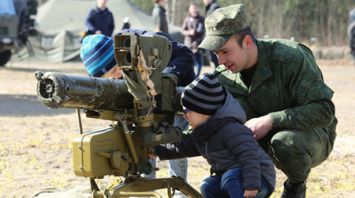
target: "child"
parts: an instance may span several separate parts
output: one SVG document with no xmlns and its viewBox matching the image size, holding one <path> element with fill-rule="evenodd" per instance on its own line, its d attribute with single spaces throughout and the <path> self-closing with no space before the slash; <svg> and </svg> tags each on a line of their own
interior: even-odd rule
<svg viewBox="0 0 355 198">
<path fill-rule="evenodd" d="M 118 69 L 116 61 L 114 55 L 114 44 L 113 39 L 104 35 L 100 34 L 90 35 L 84 38 L 82 44 L 80 53 L 80 57 L 85 66 L 87 72 L 90 76 L 97 77 L 108 77 L 112 78 L 119 79 L 123 77 L 121 70 Z"/>
<path fill-rule="evenodd" d="M 258 144 L 255 139 L 250 129 L 243 125 L 246 119 L 245 113 L 238 101 L 225 91 L 215 76 L 210 74 L 206 74 L 195 80 L 186 87 L 182 97 L 182 104 L 185 115 L 193 131 L 190 135 L 184 138 L 181 142 L 166 146 L 156 146 L 153 157 L 158 155 L 161 160 L 198 156 L 202 155 L 208 162 L 211 166 L 211 173 L 214 174 L 202 181 L 201 191 L 204 197 L 268 197 L 273 192 L 275 184 L 275 170 L 272 161 Z"/>
</svg>

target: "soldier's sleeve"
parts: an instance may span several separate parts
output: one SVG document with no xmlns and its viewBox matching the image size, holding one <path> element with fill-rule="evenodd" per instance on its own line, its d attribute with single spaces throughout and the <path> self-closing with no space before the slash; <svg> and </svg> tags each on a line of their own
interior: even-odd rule
<svg viewBox="0 0 355 198">
<path fill-rule="evenodd" d="M 322 74 L 316 63 L 311 51 L 305 46 L 300 44 L 298 47 L 299 52 L 294 55 L 292 65 L 289 65 L 285 75 L 288 80 L 286 85 L 293 99 L 294 107 L 285 109 L 281 111 L 269 113 L 273 120 L 273 129 L 281 129 L 288 128 L 304 130 L 308 130 L 319 127 L 325 127 L 331 124 L 335 117 L 335 108 L 331 99 L 333 95 L 333 92 L 324 82 Z"/>
</svg>

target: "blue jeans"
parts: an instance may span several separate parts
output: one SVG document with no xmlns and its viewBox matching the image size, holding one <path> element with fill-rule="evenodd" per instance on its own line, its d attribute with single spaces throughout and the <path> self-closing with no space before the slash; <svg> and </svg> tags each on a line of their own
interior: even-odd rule
<svg viewBox="0 0 355 198">
<path fill-rule="evenodd" d="M 195 72 L 196 76 L 199 76 L 202 68 L 202 59 L 201 55 L 199 51 L 196 52 L 192 55 L 194 56 Z"/>
<path fill-rule="evenodd" d="M 242 181 L 242 176 L 240 168 L 235 168 L 229 170 L 222 174 L 211 176 L 205 179 L 202 183 L 201 188 L 201 192 L 204 198 L 216 198 L 214 197 L 222 198 L 243 198 L 244 193 Z M 266 180 L 262 176 L 261 184 L 261 188 L 255 198 L 261 198 L 268 197 L 272 192 L 269 185 Z"/>
<path fill-rule="evenodd" d="M 168 162 L 169 172 L 168 170 L 169 174 L 170 177 L 174 176 L 178 176 L 182 178 L 186 181 L 187 179 L 187 167 L 188 165 L 187 158 L 183 158 L 181 159 L 169 160 Z M 188 123 L 183 116 L 175 116 L 174 119 L 174 126 L 178 127 L 183 131 L 188 129 Z M 151 178 L 152 179 L 156 178 L 156 174 L 154 170 L 153 172 L 146 176 L 147 178 Z M 150 160 L 150 162 L 154 169 L 156 166 L 156 160 Z"/>
</svg>

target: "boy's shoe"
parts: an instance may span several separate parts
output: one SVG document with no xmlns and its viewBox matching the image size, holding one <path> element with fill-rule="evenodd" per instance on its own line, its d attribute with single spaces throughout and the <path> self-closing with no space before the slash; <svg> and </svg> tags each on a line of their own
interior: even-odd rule
<svg viewBox="0 0 355 198">
<path fill-rule="evenodd" d="M 284 183 L 284 189 L 281 195 L 281 198 L 305 198 L 306 196 L 306 182 L 292 183 L 287 180 Z"/>
</svg>

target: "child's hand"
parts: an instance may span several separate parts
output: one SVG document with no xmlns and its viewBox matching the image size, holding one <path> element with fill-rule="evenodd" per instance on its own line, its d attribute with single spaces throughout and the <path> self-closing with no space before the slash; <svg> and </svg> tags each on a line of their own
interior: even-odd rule
<svg viewBox="0 0 355 198">
<path fill-rule="evenodd" d="M 247 198 L 254 198 L 258 192 L 258 190 L 245 190 L 244 193 L 244 197 Z"/>
</svg>

